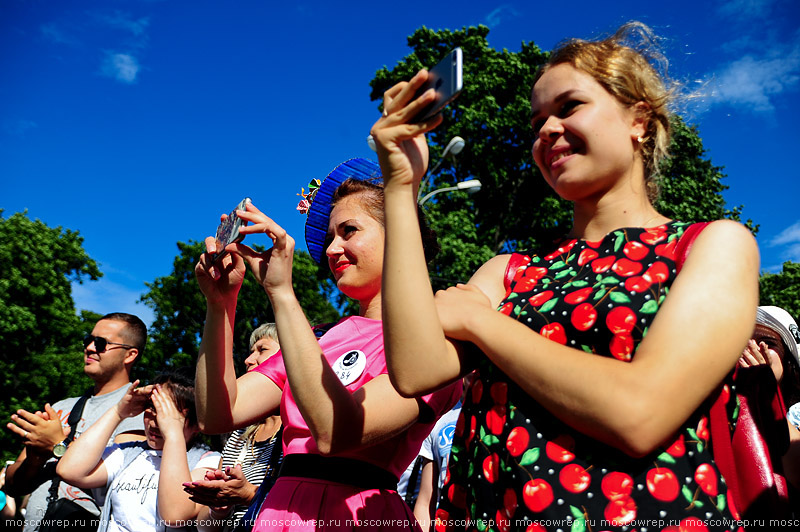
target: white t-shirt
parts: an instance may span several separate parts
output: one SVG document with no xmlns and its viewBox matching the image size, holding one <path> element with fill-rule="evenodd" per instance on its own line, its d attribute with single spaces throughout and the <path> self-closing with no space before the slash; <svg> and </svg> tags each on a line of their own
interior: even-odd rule
<svg viewBox="0 0 800 532">
<path fill-rule="evenodd" d="M 106 496 L 106 504 L 111 504 L 111 518 L 108 528 L 108 532 L 121 532 L 146 531 L 164 532 L 166 527 L 157 510 L 157 493 L 160 474 L 161 458 L 162 451 L 149 449 L 142 452 L 123 470 L 123 452 L 115 445 L 106 448 L 103 457 L 108 476 L 107 486 L 109 490 Z M 196 465 L 194 469 L 210 468 L 215 470 L 220 460 L 220 454 L 216 452 L 207 452 Z"/>
</svg>

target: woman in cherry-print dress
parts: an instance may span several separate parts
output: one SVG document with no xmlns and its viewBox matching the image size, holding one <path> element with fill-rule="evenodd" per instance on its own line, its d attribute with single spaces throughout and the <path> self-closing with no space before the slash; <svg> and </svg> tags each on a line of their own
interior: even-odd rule
<svg viewBox="0 0 800 532">
<path fill-rule="evenodd" d="M 414 125 L 407 120 L 434 97 L 430 91 L 414 100 L 413 95 L 428 77 L 426 70 L 385 92 L 384 114 L 372 128 L 385 180 L 386 240 L 384 274 L 384 332 L 390 377 L 402 395 L 415 396 L 443 386 L 474 370 L 475 376 L 465 395 L 439 509 L 437 530 L 736 530 L 736 513 L 709 448 L 709 398 L 717 393 L 752 331 L 756 307 L 759 260 L 755 241 L 746 227 L 731 221 L 716 221 L 706 226 L 695 239 L 678 278 L 676 246 L 689 224 L 667 219 L 652 207 L 655 172 L 669 145 L 669 91 L 646 57 L 623 43 L 637 38 L 650 43 L 650 29 L 632 22 L 604 41 L 571 41 L 552 53 L 549 63 L 539 70 L 531 95 L 534 160 L 551 188 L 574 205 L 572 231 L 549 247 L 490 259 L 468 282 L 432 296 L 414 215 L 416 191 L 427 166 L 428 152 L 424 134 L 442 122 L 439 117 Z M 474 357 L 470 342 L 483 353 Z"/>
</svg>

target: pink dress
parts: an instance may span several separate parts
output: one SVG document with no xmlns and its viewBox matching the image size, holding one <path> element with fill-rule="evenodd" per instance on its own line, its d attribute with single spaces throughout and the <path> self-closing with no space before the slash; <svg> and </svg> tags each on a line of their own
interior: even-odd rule
<svg viewBox="0 0 800 532">
<path fill-rule="evenodd" d="M 412 512 L 395 490 L 379 489 L 364 489 L 347 484 L 347 478 L 342 478 L 341 483 L 308 478 L 283 476 L 278 479 L 265 500 L 254 526 L 253 531 L 368 530 L 420 530 Z M 387 373 L 381 321 L 354 316 L 341 321 L 321 337 L 320 344 L 326 359 L 349 391 L 354 392 L 379 375 Z M 398 477 L 416 456 L 423 440 L 430 432 L 437 419 L 451 408 L 461 396 L 461 383 L 457 382 L 420 399 L 432 410 L 434 417 L 416 423 L 404 432 L 370 447 L 344 453 L 338 456 L 360 460 L 382 468 Z M 283 440 L 285 456 L 296 454 L 319 454 L 315 441 L 295 402 L 288 382 L 282 356 L 273 356 L 255 369 L 269 378 L 283 390 L 280 409 L 284 430 Z"/>
</svg>

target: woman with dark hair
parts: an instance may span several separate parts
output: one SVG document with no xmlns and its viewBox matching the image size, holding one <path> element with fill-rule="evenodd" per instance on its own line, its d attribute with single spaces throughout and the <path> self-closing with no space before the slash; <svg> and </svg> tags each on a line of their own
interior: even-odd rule
<svg viewBox="0 0 800 532">
<path fill-rule="evenodd" d="M 229 245 L 222 263 L 213 263 L 210 254 L 217 251 L 214 238 L 206 239 L 207 250 L 196 267 L 196 275 L 209 305 L 197 368 L 197 395 L 201 425 L 205 432 L 224 432 L 250 423 L 280 408 L 284 434 L 284 460 L 279 477 L 263 503 L 253 530 L 297 530 L 381 528 L 385 530 L 419 530 L 413 515 L 396 490 L 398 476 L 412 460 L 438 417 L 450 409 L 460 396 L 461 386 L 453 385 L 414 400 L 400 396 L 389 381 L 386 371 L 381 323 L 384 225 L 383 218 L 383 189 L 376 163 L 355 158 L 339 166 L 301 202 L 308 211 L 306 238 L 310 254 L 318 262 L 326 260 L 340 291 L 359 302 L 359 314 L 325 326 L 311 328 L 292 289 L 293 238 L 252 204 L 236 215 L 251 223 L 239 231 L 244 234 L 266 233 L 273 241 L 273 248 L 261 254 L 242 244 Z M 232 356 L 233 319 L 237 295 L 247 264 L 264 288 L 274 311 L 282 354 L 271 358 L 236 380 Z"/>
<path fill-rule="evenodd" d="M 414 100 L 415 91 L 428 79 L 426 70 L 385 92 L 383 115 L 371 129 L 386 182 L 386 224 L 384 333 L 390 377 L 404 397 L 428 393 L 474 370 L 475 376 L 465 395 L 438 515 L 438 529 L 551 530 L 571 528 L 599 530 L 662 529 L 669 525 L 728 530 L 735 514 L 709 448 L 709 400 L 735 364 L 751 331 L 758 294 L 758 251 L 752 235 L 743 225 L 727 220 L 711 222 L 698 234 L 686 260 L 675 251 L 690 224 L 668 219 L 653 207 L 657 170 L 669 144 L 669 91 L 650 58 L 658 56 L 632 46 L 638 41 L 645 49 L 655 40 L 647 26 L 633 22 L 601 41 L 572 40 L 555 50 L 537 74 L 531 94 L 531 124 L 534 132 L 533 159 L 547 182 L 559 196 L 573 203 L 573 226 L 563 238 L 541 248 L 490 259 L 464 284 L 432 296 L 417 231 L 407 220 L 415 207 L 416 189 L 426 170 L 428 152 L 424 134 L 441 123 L 440 116 L 415 125 L 408 121 L 435 97 L 431 90 Z"/>
</svg>

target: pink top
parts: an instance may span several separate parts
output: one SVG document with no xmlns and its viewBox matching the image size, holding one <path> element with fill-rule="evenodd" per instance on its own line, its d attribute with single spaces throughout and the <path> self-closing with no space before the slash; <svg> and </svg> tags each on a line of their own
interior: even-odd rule
<svg viewBox="0 0 800 532">
<path fill-rule="evenodd" d="M 321 337 L 319 341 L 325 358 L 351 393 L 379 375 L 387 373 L 383 344 L 382 321 L 353 316 L 342 320 Z M 437 419 L 451 408 L 461 396 L 462 389 L 460 380 L 420 399 L 432 409 L 435 418 L 421 422 L 417 422 L 405 431 L 389 439 L 372 446 L 340 454 L 339 456 L 357 459 L 379 466 L 399 477 L 419 451 L 422 442 L 430 432 Z M 270 379 L 283 390 L 280 409 L 284 432 L 283 436 L 284 454 L 320 454 L 309 429 L 296 404 L 289 385 L 282 356 L 272 356 L 254 369 Z"/>
</svg>

